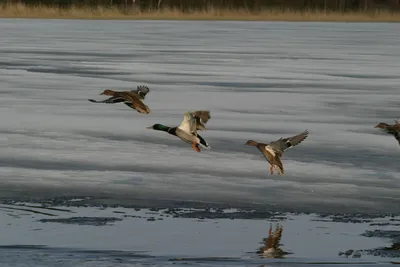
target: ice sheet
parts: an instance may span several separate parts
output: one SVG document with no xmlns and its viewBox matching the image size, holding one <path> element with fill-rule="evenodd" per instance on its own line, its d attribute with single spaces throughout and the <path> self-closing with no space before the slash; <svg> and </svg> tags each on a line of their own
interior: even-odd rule
<svg viewBox="0 0 400 267">
<path fill-rule="evenodd" d="M 342 208 L 348 211 L 397 212 L 400 201 L 400 148 L 393 137 L 373 128 L 380 121 L 391 123 L 400 117 L 400 49 L 400 33 L 397 24 L 230 22 L 101 21 L 60 20 L 0 20 L 0 182 L 4 185 L 17 185 L 22 188 L 45 186 L 87 188 L 92 195 L 97 191 L 120 192 L 153 199 L 164 197 L 175 199 L 231 203 L 288 205 L 300 211 L 305 207 Z M 201 134 L 212 147 L 198 154 L 178 138 L 162 133 L 145 129 L 156 122 L 171 126 L 179 125 L 186 110 L 208 109 L 212 112 L 207 131 Z M 285 173 L 282 177 L 269 175 L 269 166 L 257 149 L 243 145 L 249 139 L 267 143 L 306 130 L 311 134 L 302 144 L 287 151 L 283 158 Z M 151 115 L 142 115 L 121 104 L 110 105 L 89 103 L 88 98 L 103 99 L 99 94 L 106 88 L 129 89 L 145 83 L 151 90 L 144 101 L 153 110 Z"/>
</svg>

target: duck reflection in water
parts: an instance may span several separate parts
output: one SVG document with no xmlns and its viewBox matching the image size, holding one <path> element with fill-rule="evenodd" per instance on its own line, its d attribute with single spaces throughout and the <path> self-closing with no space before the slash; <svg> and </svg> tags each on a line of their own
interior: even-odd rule
<svg viewBox="0 0 400 267">
<path fill-rule="evenodd" d="M 265 258 L 283 258 L 283 256 L 290 253 L 284 251 L 279 247 L 281 246 L 280 242 L 282 234 L 283 228 L 284 227 L 278 224 L 277 225 L 275 231 L 272 231 L 272 225 L 271 223 L 267 238 L 263 238 L 263 243 L 264 245 L 257 250 L 257 253 L 260 257 Z"/>
</svg>

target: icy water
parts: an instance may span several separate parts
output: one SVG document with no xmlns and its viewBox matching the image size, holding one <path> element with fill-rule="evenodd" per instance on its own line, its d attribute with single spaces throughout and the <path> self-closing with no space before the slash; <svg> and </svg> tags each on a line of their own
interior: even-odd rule
<svg viewBox="0 0 400 267">
<path fill-rule="evenodd" d="M 71 196 L 90 197 L 86 204 L 100 204 L 130 206 L 193 206 L 202 204 L 210 206 L 260 208 L 300 212 L 398 213 L 400 204 L 400 149 L 394 138 L 373 128 L 380 121 L 391 123 L 400 117 L 400 29 L 398 24 L 343 23 L 211 22 L 36 20 L 0 20 L 0 200 L 39 200 L 63 204 L 63 198 Z M 177 138 L 165 133 L 145 129 L 157 122 L 174 127 L 181 123 L 185 110 L 207 109 L 212 112 L 207 131 L 202 134 L 212 148 L 198 153 Z M 269 176 L 269 166 L 258 150 L 243 144 L 250 139 L 267 142 L 294 135 L 307 129 L 311 132 L 303 143 L 287 151 L 282 159 L 285 169 L 285 176 Z M 144 102 L 153 110 L 151 115 L 142 115 L 122 104 L 111 105 L 90 103 L 87 98 L 104 99 L 100 94 L 105 88 L 128 89 L 140 84 L 147 84 L 151 90 Z M 30 254 L 8 245 L 22 245 L 11 241 L 4 243 L 9 255 L 32 257 L 38 252 L 29 246 Z M 68 251 L 67 232 L 61 229 L 60 245 Z M 46 250 L 39 250 L 65 261 L 64 249 L 52 254 Z M 186 253 L 168 252 L 166 258 L 184 257 Z M 192 256 L 210 255 L 199 248 Z M 238 252 L 212 254 L 239 257 Z M 236 229 L 222 233 L 223 239 L 228 238 Z M 24 245 L 49 245 L 42 242 L 28 242 Z M 254 222 L 247 220 L 242 224 L 249 228 Z M 304 256 L 313 261 L 314 254 L 308 252 Z M 168 235 L 165 242 L 175 244 Z M 85 262 L 83 266 L 102 266 Z M 110 245 L 103 248 L 121 250 Z M 234 260 L 233 264 L 246 264 Z"/>
<path fill-rule="evenodd" d="M 211 211 L 200 219 L 193 216 L 196 211 L 182 210 L 177 211 L 144 209 L 138 210 L 119 208 L 80 208 L 63 206 L 48 208 L 35 204 L 26 203 L 22 205 L 0 205 L 0 226 L 2 230 L 2 237 L 0 241 L 0 266 L 12 266 L 16 262 L 20 264 L 29 263 L 29 266 L 54 266 L 55 261 L 60 266 L 194 266 L 283 266 L 320 266 L 344 264 L 351 266 L 388 266 L 395 262 L 400 262 L 400 251 L 392 257 L 388 257 L 389 253 L 379 252 L 379 247 L 389 247 L 392 241 L 390 236 L 369 237 L 364 234 L 378 229 L 399 238 L 398 224 L 400 217 L 382 218 L 364 218 L 347 224 L 343 218 L 333 216 L 322 217 L 314 214 L 308 215 L 280 214 L 267 216 L 263 219 L 233 219 L 230 214 L 237 214 L 237 210 Z M 267 237 L 270 226 L 275 230 L 279 224 L 282 228 L 280 247 L 285 254 L 276 259 L 255 253 L 262 245 L 262 240 Z M 212 214 L 221 218 L 209 218 Z"/>
</svg>

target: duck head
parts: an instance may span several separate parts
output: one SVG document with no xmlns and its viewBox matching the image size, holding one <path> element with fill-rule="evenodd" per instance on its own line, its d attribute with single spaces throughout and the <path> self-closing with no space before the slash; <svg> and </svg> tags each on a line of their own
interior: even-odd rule
<svg viewBox="0 0 400 267">
<path fill-rule="evenodd" d="M 147 127 L 145 128 L 150 129 L 162 131 L 167 131 L 171 128 L 170 127 L 160 124 L 154 124 L 153 126 Z"/>
<path fill-rule="evenodd" d="M 384 129 L 388 127 L 389 125 L 385 123 L 381 122 L 374 127 L 375 128 L 379 128 Z"/>
<path fill-rule="evenodd" d="M 115 92 L 113 90 L 107 89 L 103 91 L 100 95 L 114 96 Z"/>
<path fill-rule="evenodd" d="M 257 146 L 258 143 L 252 140 L 248 140 L 244 145 L 255 146 Z"/>
</svg>

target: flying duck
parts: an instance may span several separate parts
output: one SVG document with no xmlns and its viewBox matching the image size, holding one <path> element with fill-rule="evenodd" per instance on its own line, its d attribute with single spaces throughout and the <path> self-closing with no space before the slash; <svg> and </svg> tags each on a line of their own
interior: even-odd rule
<svg viewBox="0 0 400 267">
<path fill-rule="evenodd" d="M 112 96 L 106 100 L 100 101 L 95 100 L 91 99 L 87 99 L 91 102 L 96 103 L 102 103 L 113 104 L 122 102 L 126 105 L 140 113 L 145 114 L 150 114 L 151 112 L 150 108 L 142 102 L 145 98 L 146 94 L 151 90 L 147 86 L 143 85 L 139 85 L 136 90 L 126 91 L 115 91 L 108 89 L 104 90 L 100 95 Z"/>
<path fill-rule="evenodd" d="M 374 128 L 378 128 L 381 129 L 387 133 L 393 135 L 398 142 L 400 146 L 400 120 L 395 120 L 395 124 L 391 125 L 387 124 L 388 123 L 381 122 L 374 127 Z"/>
<path fill-rule="evenodd" d="M 290 137 L 285 138 L 281 138 L 275 141 L 271 142 L 267 144 L 263 143 L 259 143 L 252 140 L 248 140 L 244 145 L 254 146 L 258 148 L 270 164 L 270 174 L 273 175 L 273 168 L 275 167 L 279 175 L 284 175 L 284 170 L 283 165 L 280 158 L 282 157 L 286 149 L 290 148 L 299 144 L 306 139 L 309 133 L 307 129 L 305 131 L 297 135 Z"/>
<path fill-rule="evenodd" d="M 155 124 L 152 126 L 146 128 L 166 132 L 170 134 L 179 137 L 183 141 L 192 145 L 193 150 L 200 152 L 200 146 L 207 149 L 210 149 L 210 147 L 206 141 L 196 132 L 199 130 L 203 131 L 206 130 L 205 125 L 211 117 L 210 117 L 210 111 L 201 110 L 197 111 L 189 111 L 184 113 L 184 118 L 180 125 L 175 127 L 171 127 L 160 124 Z"/>
</svg>

